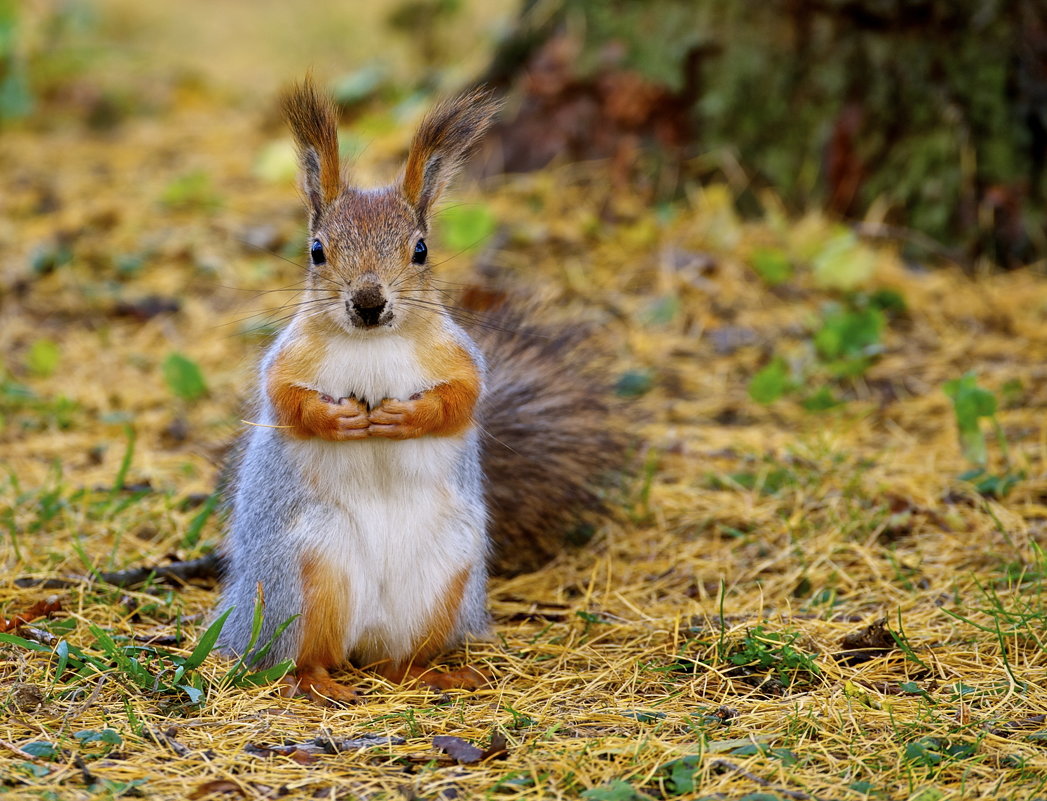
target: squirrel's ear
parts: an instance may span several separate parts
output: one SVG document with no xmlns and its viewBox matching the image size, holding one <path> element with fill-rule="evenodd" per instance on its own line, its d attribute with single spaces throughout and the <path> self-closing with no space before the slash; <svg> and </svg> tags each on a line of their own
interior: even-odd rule
<svg viewBox="0 0 1047 801">
<path fill-rule="evenodd" d="M 407 200 L 416 210 L 420 220 L 424 223 L 435 201 L 461 167 L 472 146 L 479 140 L 490 125 L 501 104 L 489 89 L 479 88 L 439 104 L 425 117 L 412 141 L 403 178 L 403 190 Z"/>
<path fill-rule="evenodd" d="M 302 174 L 302 187 L 310 209 L 310 219 L 315 220 L 340 191 L 341 181 L 337 134 L 337 115 L 332 99 L 316 91 L 310 75 L 284 94 L 282 101 L 283 110 L 292 132 L 298 153 Z"/>
</svg>

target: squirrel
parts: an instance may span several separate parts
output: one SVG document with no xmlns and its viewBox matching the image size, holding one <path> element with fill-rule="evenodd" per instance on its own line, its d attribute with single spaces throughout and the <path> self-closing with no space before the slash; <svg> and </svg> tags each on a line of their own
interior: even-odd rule
<svg viewBox="0 0 1047 801">
<path fill-rule="evenodd" d="M 492 121 L 500 105 L 488 90 L 477 89 L 438 104 L 422 119 L 398 181 L 382 188 L 360 189 L 347 183 L 338 154 L 336 107 L 307 77 L 284 94 L 283 109 L 296 143 L 310 234 L 303 301 L 261 360 L 256 403 L 258 424 L 246 432 L 233 465 L 219 613 L 230 610 L 217 645 L 224 653 L 245 655 L 258 668 L 293 659 L 285 692 L 309 695 L 321 703 L 357 701 L 357 690 L 332 678 L 331 670 L 351 664 L 372 668 L 390 681 L 420 680 L 439 689 L 482 687 L 490 676 L 473 666 L 444 672 L 429 668 L 433 659 L 467 638 L 487 634 L 486 586 L 489 561 L 503 572 L 534 568 L 561 549 L 565 531 L 601 506 L 600 480 L 620 467 L 624 448 L 606 383 L 582 346 L 588 334 L 578 328 L 539 329 L 522 312 L 501 310 L 477 325 L 460 325 L 460 308 L 447 305 L 435 285 L 426 243 L 435 204 Z M 251 638 L 257 597 L 263 605 L 262 636 Z"/>
</svg>

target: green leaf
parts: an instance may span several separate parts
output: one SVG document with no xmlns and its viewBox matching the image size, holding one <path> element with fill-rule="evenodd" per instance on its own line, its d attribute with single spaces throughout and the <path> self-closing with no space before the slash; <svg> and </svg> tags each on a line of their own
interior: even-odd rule
<svg viewBox="0 0 1047 801">
<path fill-rule="evenodd" d="M 788 767 L 798 764 L 799 759 L 794 752 L 786 748 L 775 747 L 768 750 L 768 755 L 777 759 L 784 765 Z"/>
<path fill-rule="evenodd" d="M 188 401 L 195 400 L 207 394 L 207 387 L 200 369 L 196 363 L 179 353 L 173 353 L 168 356 L 163 365 L 163 375 L 168 386 L 174 395 Z"/>
<path fill-rule="evenodd" d="M 59 346 L 53 341 L 48 339 L 41 339 L 33 342 L 26 356 L 26 367 L 35 375 L 45 377 L 52 375 L 59 364 L 60 358 Z"/>
<path fill-rule="evenodd" d="M 1025 476 L 1024 471 L 1016 473 L 1008 473 L 1001 475 L 985 475 L 983 471 L 978 471 L 978 480 L 974 481 L 975 488 L 982 496 L 1003 499 Z"/>
<path fill-rule="evenodd" d="M 666 714 L 662 712 L 642 710 L 623 710 L 620 714 L 625 717 L 635 720 L 641 723 L 654 723 L 665 718 Z"/>
<path fill-rule="evenodd" d="M 620 779 L 614 779 L 599 787 L 582 792 L 580 797 L 593 801 L 647 801 L 650 797 L 640 792 L 627 782 Z"/>
<path fill-rule="evenodd" d="M 836 309 L 829 312 L 824 318 L 821 329 L 817 331 L 814 337 L 814 343 L 821 357 L 827 360 L 850 358 L 870 355 L 874 347 L 879 345 L 886 320 L 883 312 L 876 308 L 868 307 L 863 309 Z"/>
<path fill-rule="evenodd" d="M 874 252 L 858 240 L 853 232 L 845 231 L 830 239 L 815 256 L 812 262 L 813 275 L 816 285 L 821 288 L 848 291 L 856 289 L 868 282 L 875 272 L 876 257 Z"/>
<path fill-rule="evenodd" d="M 942 741 L 936 738 L 926 737 L 907 745 L 904 754 L 906 760 L 916 765 L 926 767 L 933 767 L 941 763 L 943 759 L 941 751 Z"/>
<path fill-rule="evenodd" d="M 907 305 L 903 295 L 897 290 L 883 288 L 871 293 L 868 297 L 868 304 L 879 309 L 892 316 L 904 315 L 907 311 Z"/>
<path fill-rule="evenodd" d="M 988 460 L 987 443 L 979 422 L 982 417 L 993 418 L 997 409 L 997 402 L 994 393 L 977 386 L 977 380 L 974 373 L 970 372 L 960 378 L 948 381 L 943 386 L 944 392 L 952 399 L 961 449 L 967 459 L 976 464 L 984 467 Z"/>
<path fill-rule="evenodd" d="M 681 303 L 678 295 L 671 294 L 659 297 L 649 305 L 643 316 L 643 321 L 652 326 L 666 326 L 679 314 Z"/>
<path fill-rule="evenodd" d="M 5 66 L 0 83 L 0 119 L 7 120 L 25 117 L 33 111 L 35 103 L 26 72 L 21 59 L 9 59 Z"/>
<path fill-rule="evenodd" d="M 123 741 L 119 733 L 109 727 L 101 730 L 97 730 L 91 729 L 79 731 L 74 733 L 74 737 L 83 744 L 93 743 L 98 742 L 109 745 L 122 745 Z"/>
<path fill-rule="evenodd" d="M 929 697 L 927 692 L 919 686 L 917 682 L 911 681 L 907 681 L 899 683 L 899 688 L 901 692 L 911 695 L 919 695 L 925 697 Z"/>
<path fill-rule="evenodd" d="M 766 284 L 776 286 L 789 280 L 792 276 L 793 271 L 791 263 L 786 253 L 780 249 L 774 248 L 766 248 L 755 251 L 752 258 L 752 266 Z"/>
<path fill-rule="evenodd" d="M 755 374 L 749 383 L 748 388 L 749 395 L 754 401 L 766 405 L 778 399 L 796 387 L 790 378 L 788 366 L 784 359 L 778 357 Z"/>
<path fill-rule="evenodd" d="M 666 775 L 665 786 L 667 793 L 671 796 L 697 792 L 698 787 L 695 781 L 695 775 L 699 770 L 701 762 L 700 757 L 696 755 L 689 755 L 672 761 L 661 766 L 659 770 Z"/>
<path fill-rule="evenodd" d="M 621 375 L 615 385 L 615 392 L 620 397 L 640 397 L 652 389 L 654 382 L 651 372 L 643 370 L 630 370 Z"/>
<path fill-rule="evenodd" d="M 819 412 L 828 410 L 834 408 L 843 404 L 843 401 L 837 399 L 829 386 L 824 385 L 814 393 L 810 395 L 802 401 L 802 405 L 805 410 L 812 412 Z"/>
<path fill-rule="evenodd" d="M 463 205 L 449 206 L 439 212 L 439 230 L 443 241 L 449 249 L 457 253 L 477 248 L 486 242 L 496 230 L 497 222 L 495 216 L 485 204 L 464 204 Z"/>
<path fill-rule="evenodd" d="M 21 749 L 32 756 L 44 759 L 54 759 L 60 756 L 60 752 L 53 744 L 46 741 L 35 741 L 22 746 Z"/>
<path fill-rule="evenodd" d="M 188 685 L 177 685 L 178 689 L 183 690 L 188 696 L 191 704 L 198 705 L 202 703 L 206 696 L 204 690 Z"/>
</svg>

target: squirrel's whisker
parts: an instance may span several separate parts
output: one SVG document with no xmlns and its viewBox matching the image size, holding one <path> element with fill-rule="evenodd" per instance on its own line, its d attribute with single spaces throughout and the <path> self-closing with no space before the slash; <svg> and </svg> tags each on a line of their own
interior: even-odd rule
<svg viewBox="0 0 1047 801">
<path fill-rule="evenodd" d="M 468 327 L 476 327 L 518 336 L 545 339 L 549 336 L 533 331 L 528 331 L 499 325 L 489 320 L 481 313 L 450 306 L 434 301 L 427 301 L 410 298 L 401 298 L 402 303 L 430 310 L 438 309 L 443 311 L 455 321 Z"/>
<path fill-rule="evenodd" d="M 274 257 L 308 272 L 309 266 L 301 264 L 278 253 L 244 239 L 237 237 L 233 237 L 242 244 L 255 249 L 261 252 Z"/>
<path fill-rule="evenodd" d="M 336 303 L 339 299 L 327 297 L 325 298 L 313 298 L 294 303 L 288 303 L 282 304 L 273 309 L 259 310 L 253 313 L 238 319 L 219 324 L 217 328 L 233 325 L 260 317 L 266 316 L 269 317 L 279 314 L 285 310 L 309 305 L 327 302 Z"/>
<path fill-rule="evenodd" d="M 321 306 L 305 314 L 301 308 L 282 316 L 276 318 L 270 316 L 251 328 L 235 333 L 248 334 L 270 327 L 279 325 L 300 315 L 303 320 L 326 312 L 338 305 L 338 303 L 328 301 L 330 305 Z M 254 315 L 224 325 L 231 325 L 237 322 L 244 322 L 260 315 Z"/>
</svg>

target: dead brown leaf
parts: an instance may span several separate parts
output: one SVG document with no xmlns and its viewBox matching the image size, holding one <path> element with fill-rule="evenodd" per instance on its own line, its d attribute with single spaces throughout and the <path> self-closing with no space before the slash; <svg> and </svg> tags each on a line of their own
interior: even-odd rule
<svg viewBox="0 0 1047 801">
<path fill-rule="evenodd" d="M 508 755 L 507 743 L 504 734 L 496 731 L 492 735 L 490 746 L 486 749 L 482 749 L 457 736 L 441 735 L 433 737 L 433 745 L 447 754 L 460 764 L 472 764 L 481 762 L 491 759 L 505 759 Z"/>
<path fill-rule="evenodd" d="M 433 745 L 446 753 L 459 763 L 468 764 L 476 763 L 482 760 L 484 753 L 483 749 L 478 748 L 460 737 L 447 735 L 438 735 L 433 738 Z"/>
<path fill-rule="evenodd" d="M 245 798 L 246 794 L 240 785 L 230 780 L 212 780 L 199 785 L 188 797 L 193 801 L 214 794 L 235 794 Z"/>
<path fill-rule="evenodd" d="M 23 612 L 9 619 L 0 618 L 0 632 L 8 632 L 35 619 L 46 616 L 61 610 L 61 604 L 57 596 L 51 596 L 36 602 Z"/>
<path fill-rule="evenodd" d="M 882 618 L 859 630 L 846 635 L 840 640 L 844 651 L 834 655 L 837 661 L 847 664 L 857 664 L 884 655 L 897 647 L 892 634 L 886 626 L 886 618 Z"/>
</svg>

